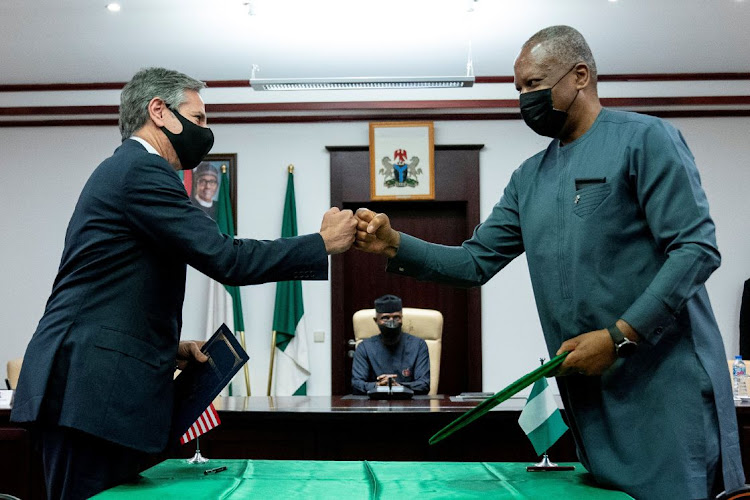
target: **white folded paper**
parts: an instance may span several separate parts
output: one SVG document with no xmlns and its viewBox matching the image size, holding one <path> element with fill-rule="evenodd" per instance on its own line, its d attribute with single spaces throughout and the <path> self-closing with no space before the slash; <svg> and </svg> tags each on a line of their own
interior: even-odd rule
<svg viewBox="0 0 750 500">
<path fill-rule="evenodd" d="M 14 391 L 10 390 L 0 390 L 0 409 L 10 409 Z"/>
</svg>

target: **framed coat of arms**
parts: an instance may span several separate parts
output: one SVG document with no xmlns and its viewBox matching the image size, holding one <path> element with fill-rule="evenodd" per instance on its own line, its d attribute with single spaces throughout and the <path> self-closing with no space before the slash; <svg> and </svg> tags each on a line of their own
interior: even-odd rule
<svg viewBox="0 0 750 500">
<path fill-rule="evenodd" d="M 372 122 L 369 127 L 370 177 L 370 200 L 431 200 L 435 198 L 434 167 L 434 128 L 432 122 Z"/>
</svg>

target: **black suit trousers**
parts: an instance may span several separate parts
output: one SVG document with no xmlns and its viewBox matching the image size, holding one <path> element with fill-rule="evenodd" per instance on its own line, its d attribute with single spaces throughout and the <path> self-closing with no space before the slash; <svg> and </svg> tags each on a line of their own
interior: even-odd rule
<svg viewBox="0 0 750 500">
<path fill-rule="evenodd" d="M 149 455 L 143 452 L 122 446 L 74 429 L 56 426 L 51 426 L 40 429 L 39 436 L 42 452 L 46 486 L 48 499 L 73 500 L 86 499 L 109 488 L 138 478 L 138 473 L 148 466 Z"/>
</svg>

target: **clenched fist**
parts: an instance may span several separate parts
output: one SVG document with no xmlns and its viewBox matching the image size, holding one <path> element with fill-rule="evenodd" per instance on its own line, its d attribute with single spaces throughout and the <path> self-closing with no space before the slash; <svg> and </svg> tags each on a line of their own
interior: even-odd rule
<svg viewBox="0 0 750 500">
<path fill-rule="evenodd" d="M 324 214 L 321 226 L 320 233 L 324 240 L 326 251 L 329 255 L 336 254 L 344 252 L 350 248 L 355 239 L 355 234 L 357 226 L 357 220 L 354 216 L 352 210 L 341 210 L 336 207 L 332 207 Z"/>
<path fill-rule="evenodd" d="M 400 236 L 398 232 L 391 228 L 389 217 L 384 213 L 376 214 L 370 210 L 365 208 L 361 208 L 356 211 L 357 229 L 355 247 L 362 251 L 384 255 L 391 259 L 396 255 L 400 242 Z"/>
</svg>

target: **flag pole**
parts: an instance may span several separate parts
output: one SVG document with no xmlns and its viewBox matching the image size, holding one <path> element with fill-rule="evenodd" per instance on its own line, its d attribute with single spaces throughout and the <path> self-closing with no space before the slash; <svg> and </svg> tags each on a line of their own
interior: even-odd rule
<svg viewBox="0 0 750 500">
<path fill-rule="evenodd" d="M 297 279 L 285 282 L 276 283 L 276 298 L 274 308 L 267 394 L 270 398 L 272 392 L 276 350 L 283 351 L 285 356 L 279 358 L 281 364 L 279 368 L 283 371 L 292 370 L 290 374 L 280 374 L 282 385 L 289 385 L 291 381 L 298 382 L 301 375 L 305 375 L 301 385 L 291 391 L 302 394 L 306 393 L 305 379 L 310 376 L 307 368 L 309 364 L 306 349 L 305 338 L 298 335 L 298 327 L 303 328 L 305 324 L 299 325 L 304 313 L 302 298 L 301 282 Z M 297 237 L 296 205 L 294 191 L 294 165 L 290 163 L 287 167 L 287 185 L 282 218 L 281 238 Z M 277 381 L 276 388 L 279 394 L 285 394 L 291 387 L 280 387 Z M 287 360 L 293 361 L 296 365 L 289 366 Z M 292 345 L 292 349 L 287 349 L 288 345 Z"/>
<path fill-rule="evenodd" d="M 272 336 L 270 356 L 269 370 L 267 390 L 267 396 L 271 396 L 271 392 L 273 375 L 273 371 L 275 355 L 276 341 L 276 332 L 275 328 L 272 332 Z M 294 173 L 294 164 L 288 164 L 287 170 L 290 175 Z"/>
<path fill-rule="evenodd" d="M 276 339 L 276 332 L 274 329 L 272 332 L 272 337 L 270 358 L 269 371 L 267 391 L 267 396 L 271 396 L 271 392 L 273 372 L 274 359 L 275 355 Z"/>
<path fill-rule="evenodd" d="M 245 363 L 243 369 L 246 388 L 246 395 L 251 396 L 250 380 L 249 375 L 249 368 L 247 363 Z M 235 335 L 239 334 L 240 339 L 240 343 L 243 349 L 247 351 L 244 329 L 236 329 Z M 227 165 L 222 163 L 221 168 L 222 179 L 224 179 L 228 171 Z M 234 234 L 233 228 L 228 228 L 231 235 Z M 237 327 L 244 328 L 244 325 L 235 324 L 234 326 Z M 233 309 L 238 307 L 234 302 L 234 296 L 233 299 Z M 233 219 L 230 225 L 233 225 Z M 240 293 L 238 289 L 236 293 Z"/>
<path fill-rule="evenodd" d="M 251 397 L 251 390 L 249 372 L 248 364 L 245 363 L 243 368 L 246 387 L 246 395 Z M 237 332 L 240 336 L 240 341 L 243 348 L 247 351 L 245 340 L 245 334 L 244 330 L 240 330 Z"/>
</svg>

